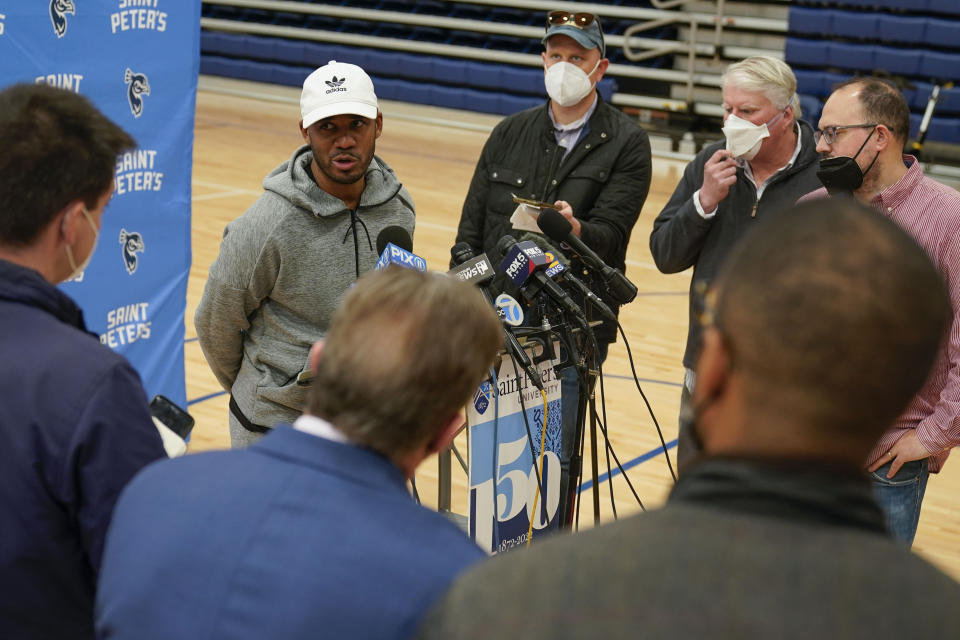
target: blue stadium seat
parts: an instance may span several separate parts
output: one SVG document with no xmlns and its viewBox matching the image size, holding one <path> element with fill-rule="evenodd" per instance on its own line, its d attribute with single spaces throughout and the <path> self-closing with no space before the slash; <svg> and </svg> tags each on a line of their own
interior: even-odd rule
<svg viewBox="0 0 960 640">
<path fill-rule="evenodd" d="M 922 69 L 918 74 L 928 78 L 944 81 L 957 78 L 958 72 L 960 69 L 960 53 L 950 53 L 931 51 L 923 52 Z"/>
<path fill-rule="evenodd" d="M 926 29 L 927 19 L 923 17 L 905 16 L 893 14 L 880 14 L 879 19 L 879 39 L 889 42 L 915 44 L 924 44 L 924 33 Z"/>
<path fill-rule="evenodd" d="M 821 31 L 822 35 L 832 34 L 849 38 L 864 40 L 872 40 L 877 38 L 878 28 L 878 14 L 867 12 L 836 11 L 833 15 L 831 31 Z"/>
<path fill-rule="evenodd" d="M 836 4 L 841 7 L 851 7 L 872 9 L 876 9 L 883 0 L 836 0 Z"/>
<path fill-rule="evenodd" d="M 481 91 L 473 89 L 468 89 L 464 91 L 464 109 L 485 113 L 500 113 L 500 108 L 498 92 L 493 92 Z"/>
<path fill-rule="evenodd" d="M 928 129 L 928 134 L 927 139 L 942 142 L 954 144 L 960 142 L 960 121 L 955 118 L 948 118 L 933 116 Z"/>
<path fill-rule="evenodd" d="M 938 101 L 937 112 L 939 113 L 960 114 L 960 87 L 955 87 L 950 89 L 942 90 Z"/>
<path fill-rule="evenodd" d="M 280 26 L 302 27 L 306 22 L 306 16 L 300 13 L 286 12 L 273 12 L 272 24 Z"/>
<path fill-rule="evenodd" d="M 200 72 L 205 74 L 236 78 L 241 76 L 243 62 L 235 59 L 227 58 L 221 56 L 201 55 Z"/>
<path fill-rule="evenodd" d="M 365 20 L 343 19 L 338 21 L 339 25 L 338 31 L 349 33 L 364 35 L 374 35 L 377 29 L 377 23 Z"/>
<path fill-rule="evenodd" d="M 288 86 L 302 86 L 305 79 L 313 70 L 307 67 L 276 64 L 273 71 L 273 82 Z"/>
<path fill-rule="evenodd" d="M 470 84 L 472 79 L 468 77 L 466 72 L 467 64 L 465 61 L 454 59 L 435 57 L 433 60 L 432 75 L 433 79 L 438 82 L 449 85 Z"/>
<path fill-rule="evenodd" d="M 516 94 L 523 93 L 527 94 L 531 93 L 542 94 L 544 91 L 543 76 L 543 72 L 541 68 L 521 67 L 510 65 L 501 67 L 500 80 L 502 89 Z"/>
<path fill-rule="evenodd" d="M 437 106 L 456 109 L 464 109 L 464 90 L 458 87 L 449 87 L 434 85 L 429 88 L 429 94 L 430 104 Z"/>
<path fill-rule="evenodd" d="M 815 96 L 802 94 L 799 96 L 802 115 L 802 119 L 816 127 L 818 121 L 822 110 L 823 104 L 819 98 Z"/>
<path fill-rule="evenodd" d="M 875 68 L 895 75 L 916 76 L 920 74 L 923 63 L 924 52 L 918 49 L 877 46 L 875 50 L 875 62 L 874 67 L 858 67 L 864 70 Z"/>
<path fill-rule="evenodd" d="M 414 54 L 399 54 L 402 58 L 399 76 L 418 82 L 426 82 L 433 77 L 433 58 L 429 56 L 418 55 Z"/>
<path fill-rule="evenodd" d="M 269 63 L 254 61 L 244 61 L 242 65 L 243 78 L 257 82 L 272 83 L 274 80 L 275 65 Z"/>
<path fill-rule="evenodd" d="M 378 99 L 393 100 L 402 100 L 401 93 L 401 81 L 396 79 L 372 75 L 371 78 L 373 82 Z"/>
<path fill-rule="evenodd" d="M 870 70 L 876 68 L 874 53 L 876 48 L 872 45 L 832 42 L 825 47 L 824 43 L 820 43 L 819 47 L 828 49 L 828 61 L 831 66 L 848 69 L 863 70 Z"/>
<path fill-rule="evenodd" d="M 926 9 L 931 12 L 957 16 L 960 15 L 960 3 L 957 3 L 956 0 L 927 0 Z"/>
<path fill-rule="evenodd" d="M 438 28 L 418 26 L 413 28 L 407 38 L 420 42 L 442 43 L 446 41 L 447 35 L 444 30 Z"/>
<path fill-rule="evenodd" d="M 203 30 L 201 32 L 200 48 L 202 53 L 207 54 L 217 54 L 221 53 L 221 48 L 223 44 L 223 36 L 227 34 L 215 31 Z"/>
<path fill-rule="evenodd" d="M 450 15 L 450 9 L 448 3 L 442 0 L 416 0 L 412 3 L 414 6 L 414 12 L 422 14 L 445 16 Z"/>
<path fill-rule="evenodd" d="M 793 65 L 820 66 L 826 66 L 829 62 L 830 49 L 829 44 L 821 41 L 804 39 L 792 37 L 788 37 L 786 41 L 785 52 L 785 57 L 788 64 Z"/>
<path fill-rule="evenodd" d="M 911 113 L 910 118 L 910 130 L 909 139 L 916 139 L 918 135 L 919 130 L 919 126 L 921 122 L 922 118 L 921 114 Z"/>
<path fill-rule="evenodd" d="M 499 65 L 474 61 L 469 61 L 466 65 L 464 77 L 468 85 L 480 88 L 489 88 L 493 89 L 502 87 L 504 85 L 501 79 L 502 67 Z"/>
<path fill-rule="evenodd" d="M 824 74 L 818 70 L 813 70 L 797 68 L 793 69 L 797 82 L 797 93 L 815 96 L 822 96 L 825 92 L 823 81 Z"/>
<path fill-rule="evenodd" d="M 832 25 L 834 12 L 828 9 L 822 8 L 791 6 L 788 15 L 788 33 L 793 34 L 808 35 L 827 34 L 832 33 Z"/>
<path fill-rule="evenodd" d="M 487 34 L 470 31 L 456 30 L 450 32 L 447 44 L 462 46 L 467 46 L 477 48 L 484 48 L 488 42 L 488 38 Z"/>
<path fill-rule="evenodd" d="M 875 0 L 876 4 L 881 8 L 899 11 L 912 11 L 921 12 L 927 10 L 928 6 L 929 0 Z"/>
<path fill-rule="evenodd" d="M 312 15 L 306 18 L 306 22 L 303 26 L 311 30 L 320 31 L 339 31 L 339 19 L 328 16 L 318 15 Z"/>
<path fill-rule="evenodd" d="M 542 104 L 547 100 L 545 96 L 541 98 L 536 98 L 525 96 L 518 96 L 504 93 L 499 96 L 499 104 L 497 113 L 508 115 L 522 111 Z"/>
<path fill-rule="evenodd" d="M 367 58 L 368 72 L 378 75 L 394 76 L 401 75 L 406 54 L 400 54 L 394 51 L 388 51 L 373 49 L 369 49 Z"/>
<path fill-rule="evenodd" d="M 304 45 L 304 64 L 317 68 L 324 65 L 331 60 L 336 60 L 338 53 L 344 49 L 335 45 L 317 42 L 306 42 Z"/>
<path fill-rule="evenodd" d="M 274 46 L 274 59 L 281 62 L 298 65 L 309 63 L 306 54 L 307 49 L 302 41 L 279 38 Z"/>
<path fill-rule="evenodd" d="M 825 99 L 832 92 L 834 87 L 848 80 L 852 77 L 852 74 L 830 73 L 823 73 L 823 86 L 824 92 L 822 96 Z"/>
<path fill-rule="evenodd" d="M 933 18 L 928 18 L 926 21 L 926 29 L 925 38 L 927 43 L 934 45 L 953 48 L 960 48 L 960 25 L 957 20 L 953 20 Z"/>
<path fill-rule="evenodd" d="M 608 77 L 604 77 L 598 84 L 597 88 L 605 101 L 609 102 L 617 88 L 616 81 L 612 78 Z"/>
<path fill-rule="evenodd" d="M 376 35 L 379 37 L 403 39 L 408 39 L 411 30 L 409 26 L 397 23 L 379 22 L 377 28 Z"/>
</svg>

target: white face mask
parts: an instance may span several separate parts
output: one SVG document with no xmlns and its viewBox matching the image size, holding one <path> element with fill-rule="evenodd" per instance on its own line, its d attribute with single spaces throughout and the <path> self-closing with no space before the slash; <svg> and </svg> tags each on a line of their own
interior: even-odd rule
<svg viewBox="0 0 960 640">
<path fill-rule="evenodd" d="M 588 74 L 574 64 L 561 61 L 555 63 L 545 70 L 545 84 L 546 90 L 551 99 L 562 107 L 568 107 L 574 105 L 588 95 L 594 86 L 589 77 L 599 67 L 599 59 L 592 71 Z"/>
<path fill-rule="evenodd" d="M 73 280 L 82 281 L 82 276 L 84 271 L 89 264 L 95 251 L 99 237 L 99 231 L 86 207 L 84 205 L 81 211 L 94 232 L 94 239 L 93 244 L 86 258 L 78 266 L 75 262 L 70 245 L 66 245 L 66 251 L 69 263 L 72 270 L 71 274 L 64 281 L 71 281 Z"/>
<path fill-rule="evenodd" d="M 726 139 L 726 149 L 735 157 L 750 161 L 757 155 L 764 139 L 770 136 L 768 125 L 774 124 L 785 112 L 781 111 L 769 121 L 761 125 L 757 125 L 731 114 L 727 118 L 722 129 Z"/>
</svg>

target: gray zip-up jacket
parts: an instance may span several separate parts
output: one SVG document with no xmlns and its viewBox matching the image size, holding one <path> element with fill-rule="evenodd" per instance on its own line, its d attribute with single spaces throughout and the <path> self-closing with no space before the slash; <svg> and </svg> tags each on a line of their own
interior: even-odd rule
<svg viewBox="0 0 960 640">
<path fill-rule="evenodd" d="M 226 225 L 218 257 L 211 266 L 204 293 L 195 315 L 195 324 L 202 351 L 221 385 L 230 393 L 249 422 L 266 427 L 294 420 L 302 411 L 308 387 L 297 384 L 297 376 L 308 368 L 309 348 L 325 333 L 336 305 L 353 282 L 377 263 L 376 238 L 385 227 L 399 225 L 414 235 L 414 205 L 410 195 L 384 161 L 375 155 L 365 175 L 366 185 L 356 212 L 348 209 L 344 202 L 320 189 L 310 174 L 311 149 L 305 145 L 263 179 L 264 192 L 243 215 Z"/>
</svg>

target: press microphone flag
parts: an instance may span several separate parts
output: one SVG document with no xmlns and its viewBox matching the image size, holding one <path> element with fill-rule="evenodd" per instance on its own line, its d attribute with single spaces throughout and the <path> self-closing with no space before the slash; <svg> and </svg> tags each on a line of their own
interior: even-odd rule
<svg viewBox="0 0 960 640">
<path fill-rule="evenodd" d="M 495 274 L 494 270 L 485 253 L 479 256 L 473 257 L 456 266 L 447 273 L 463 281 L 478 285 L 484 284 L 490 281 L 494 278 Z"/>
<path fill-rule="evenodd" d="M 583 282 L 572 273 L 558 258 L 559 253 L 545 240 L 539 238 L 535 241 L 541 246 L 548 261 L 548 266 L 545 272 L 550 278 L 560 282 L 568 283 L 583 295 L 605 318 L 617 323 L 617 317 L 607 305 Z"/>
<path fill-rule="evenodd" d="M 495 309 L 501 321 L 513 326 L 518 326 L 511 321 L 516 318 L 514 311 L 519 312 L 521 320 L 523 315 L 519 304 L 511 297 L 507 296 L 517 306 L 516 310 L 511 307 L 508 311 L 500 308 L 501 295 L 494 304 L 488 286 L 496 274 L 485 253 L 475 256 L 471 247 L 465 241 L 457 244 L 451 250 L 452 261 L 457 265 L 447 273 L 457 278 L 474 284 L 478 287 L 485 298 Z M 537 388 L 542 390 L 544 388 L 542 380 L 534 364 L 513 333 L 507 327 L 503 327 L 506 346 Z"/>
<path fill-rule="evenodd" d="M 627 304 L 637 296 L 637 287 L 627 279 L 623 273 L 606 264 L 600 257 L 572 232 L 572 224 L 556 210 L 548 209 L 543 209 L 538 217 L 538 224 L 546 236 L 555 241 L 565 243 L 590 266 L 599 272 L 609 290 L 611 297 L 620 304 Z"/>
<path fill-rule="evenodd" d="M 505 256 L 501 264 L 501 270 L 521 291 L 528 300 L 532 300 L 542 290 L 556 303 L 572 316 L 572 318 L 582 324 L 587 324 L 583 312 L 562 288 L 545 275 L 544 271 L 548 265 L 544 252 L 534 243 L 530 241 L 517 242 L 512 236 L 505 236 L 498 242 L 498 249 L 504 249 Z"/>
<path fill-rule="evenodd" d="M 385 268 L 391 264 L 423 272 L 427 271 L 427 265 L 423 258 L 412 253 L 412 240 L 406 230 L 398 226 L 391 226 L 382 230 L 377 238 L 377 245 L 380 256 L 374 268 L 379 269 Z"/>
</svg>

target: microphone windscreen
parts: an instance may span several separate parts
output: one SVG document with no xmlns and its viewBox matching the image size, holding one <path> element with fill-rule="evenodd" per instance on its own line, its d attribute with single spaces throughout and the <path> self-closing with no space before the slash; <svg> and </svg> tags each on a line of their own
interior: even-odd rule
<svg viewBox="0 0 960 640">
<path fill-rule="evenodd" d="M 460 242 L 451 247 L 451 256 L 454 265 L 459 265 L 476 256 L 468 242 Z"/>
<path fill-rule="evenodd" d="M 376 242 L 378 255 L 382 254 L 388 242 L 411 253 L 413 249 L 413 244 L 411 236 L 403 227 L 397 226 L 390 226 L 385 228 L 378 234 Z"/>
<path fill-rule="evenodd" d="M 572 230 L 572 225 L 562 214 L 555 210 L 551 209 L 542 209 L 538 217 L 537 223 L 546 236 L 556 241 L 561 242 L 568 238 Z"/>
</svg>

